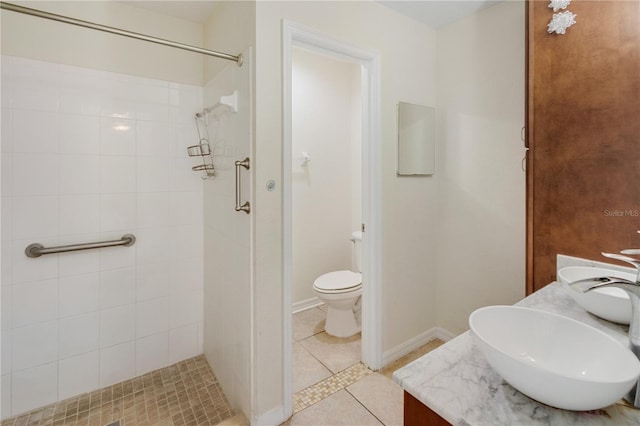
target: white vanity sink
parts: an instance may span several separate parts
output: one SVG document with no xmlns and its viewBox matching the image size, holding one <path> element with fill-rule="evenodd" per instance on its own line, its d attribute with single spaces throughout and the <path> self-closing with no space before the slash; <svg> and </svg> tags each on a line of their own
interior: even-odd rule
<svg viewBox="0 0 640 426">
<path fill-rule="evenodd" d="M 571 287 L 567 284 L 583 279 L 603 277 L 618 277 L 633 281 L 637 280 L 635 274 L 622 272 L 603 268 L 583 266 L 564 267 L 558 271 L 557 278 L 568 291 L 571 296 L 582 308 L 591 313 L 606 320 L 622 324 L 629 324 L 631 317 L 631 305 L 628 294 L 625 291 L 618 288 L 603 288 L 584 293 Z"/>
<path fill-rule="evenodd" d="M 475 341 L 493 369 L 512 386 L 531 398 L 554 407 L 577 411 L 599 409 L 615 403 L 634 386 L 640 375 L 640 362 L 632 352 L 608 335 L 586 324 L 563 316 L 529 308 L 510 306 L 489 306 L 474 311 L 468 319 Z"/>
</svg>

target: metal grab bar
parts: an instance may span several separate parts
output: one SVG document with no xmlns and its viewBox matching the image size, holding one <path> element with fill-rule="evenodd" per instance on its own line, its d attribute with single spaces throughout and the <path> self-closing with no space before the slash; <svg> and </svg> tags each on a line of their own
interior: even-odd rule
<svg viewBox="0 0 640 426">
<path fill-rule="evenodd" d="M 83 250 L 117 246 L 131 246 L 135 243 L 136 239 L 133 234 L 124 234 L 121 239 L 108 241 L 69 245 L 45 248 L 42 244 L 34 243 L 26 247 L 25 252 L 26 256 L 32 258 L 36 258 L 46 254 L 50 254 Z"/>
<path fill-rule="evenodd" d="M 243 211 L 247 214 L 249 214 L 251 210 L 249 201 L 247 201 L 241 205 L 241 172 L 240 168 L 243 167 L 247 170 L 251 169 L 250 168 L 250 160 L 248 157 L 241 161 L 239 160 L 235 161 L 236 175 L 236 190 L 235 211 Z"/>
</svg>

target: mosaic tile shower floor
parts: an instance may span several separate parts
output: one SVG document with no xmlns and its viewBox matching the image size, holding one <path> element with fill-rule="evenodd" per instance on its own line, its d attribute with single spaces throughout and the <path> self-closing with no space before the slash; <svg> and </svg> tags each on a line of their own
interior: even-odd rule
<svg viewBox="0 0 640 426">
<path fill-rule="evenodd" d="M 147 426 L 192 426 L 215 425 L 231 417 L 235 414 L 225 397 L 217 381 L 204 356 L 200 355 L 165 368 L 89 393 L 53 404 L 13 418 L 2 421 L 1 426 Z"/>
</svg>

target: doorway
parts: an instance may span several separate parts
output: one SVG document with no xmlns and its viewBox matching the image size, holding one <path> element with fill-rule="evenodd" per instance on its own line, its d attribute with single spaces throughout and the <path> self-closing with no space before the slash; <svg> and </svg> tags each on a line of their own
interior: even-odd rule
<svg viewBox="0 0 640 426">
<path fill-rule="evenodd" d="M 283 290 L 284 322 L 284 408 L 287 415 L 292 414 L 292 314 L 293 254 L 293 158 L 300 156 L 300 163 L 305 159 L 302 153 L 293 153 L 293 112 L 292 76 L 294 48 L 316 53 L 356 65 L 360 67 L 361 133 L 361 179 L 363 247 L 363 267 L 362 322 L 361 360 L 368 367 L 375 370 L 380 368 L 382 360 L 380 284 L 381 234 L 380 208 L 381 204 L 380 138 L 379 119 L 379 57 L 377 53 L 364 50 L 293 22 L 283 20 L 283 195 L 284 286 Z"/>
</svg>

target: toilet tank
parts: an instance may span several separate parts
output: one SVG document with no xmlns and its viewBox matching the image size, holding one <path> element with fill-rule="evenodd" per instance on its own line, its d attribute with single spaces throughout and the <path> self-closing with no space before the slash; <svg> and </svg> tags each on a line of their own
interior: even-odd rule
<svg viewBox="0 0 640 426">
<path fill-rule="evenodd" d="M 352 235 L 354 243 L 355 264 L 354 267 L 355 267 L 354 272 L 362 272 L 362 231 L 354 231 Z"/>
</svg>

